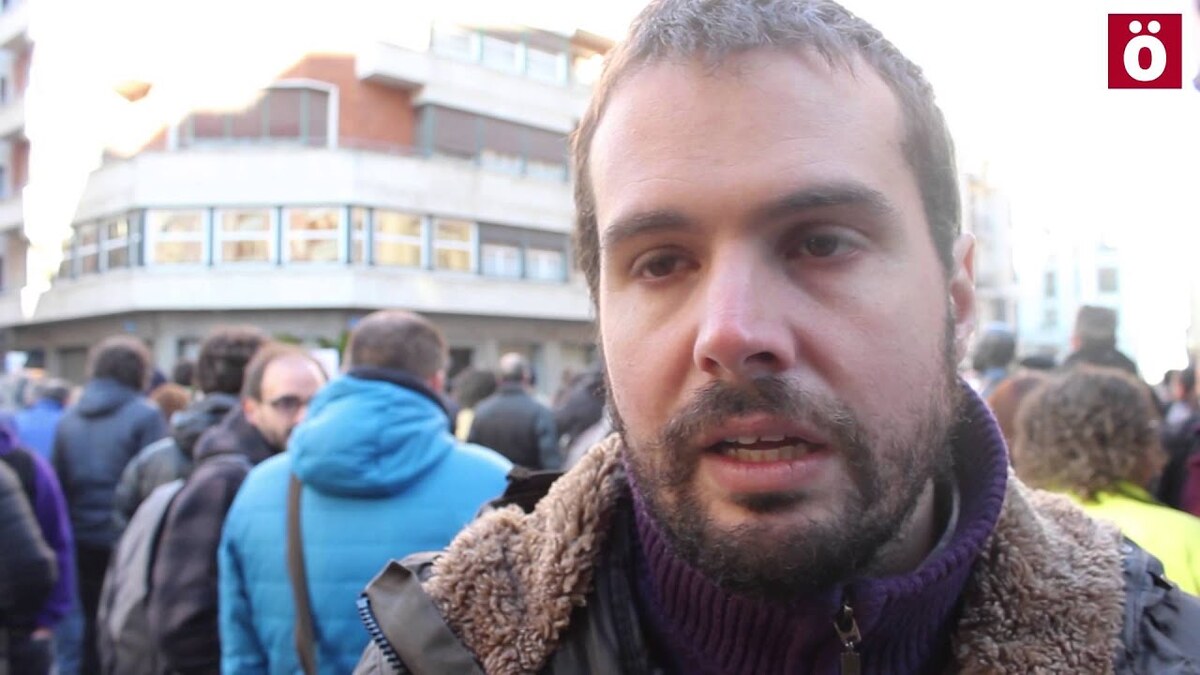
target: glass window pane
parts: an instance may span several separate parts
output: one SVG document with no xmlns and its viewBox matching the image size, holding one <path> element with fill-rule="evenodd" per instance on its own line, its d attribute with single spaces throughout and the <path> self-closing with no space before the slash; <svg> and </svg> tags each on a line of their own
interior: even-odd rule
<svg viewBox="0 0 1200 675">
<path fill-rule="evenodd" d="M 223 211 L 220 216 L 221 230 L 228 233 L 243 232 L 253 232 L 270 233 L 270 211 L 262 210 L 246 210 L 244 211 Z"/>
<path fill-rule="evenodd" d="M 431 50 L 438 55 L 465 60 L 472 60 L 471 31 L 458 26 L 443 24 L 434 24 L 431 40 Z"/>
<path fill-rule="evenodd" d="M 127 240 L 129 228 L 128 221 L 121 219 L 121 220 L 110 222 L 105 225 L 106 233 L 106 240 L 111 241 L 123 241 Z"/>
<path fill-rule="evenodd" d="M 123 246 L 108 250 L 106 257 L 106 264 L 108 269 L 124 268 L 129 266 L 129 252 L 127 247 Z"/>
<path fill-rule="evenodd" d="M 439 249 L 436 254 L 436 265 L 437 269 L 460 271 L 467 272 L 471 271 L 470 251 Z"/>
<path fill-rule="evenodd" d="M 481 40 L 481 62 L 488 67 L 508 72 L 517 72 L 517 43 L 509 39 L 488 35 L 484 35 Z"/>
<path fill-rule="evenodd" d="M 81 274 L 91 274 L 99 271 L 99 253 L 90 253 L 88 254 L 81 255 L 80 262 L 81 260 L 80 270 Z"/>
<path fill-rule="evenodd" d="M 251 241 L 227 241 L 222 243 L 221 254 L 221 260 L 227 262 L 269 262 L 270 256 L 269 243 L 265 240 L 255 240 Z"/>
<path fill-rule="evenodd" d="M 438 244 L 445 242 L 456 242 L 469 243 L 471 240 L 471 233 L 472 223 L 467 221 L 461 221 L 438 219 L 436 223 L 435 238 Z"/>
<path fill-rule="evenodd" d="M 198 264 L 202 262 L 203 252 L 203 244 L 199 241 L 159 241 L 154 245 L 153 259 L 156 264 Z"/>
<path fill-rule="evenodd" d="M 433 151 L 460 157 L 473 158 L 478 152 L 477 116 L 463 111 L 440 107 L 431 107 L 426 109 L 425 114 L 432 116 L 433 132 Z"/>
<path fill-rule="evenodd" d="M 77 232 L 80 247 L 96 246 L 98 239 L 98 229 L 95 224 L 79 225 Z"/>
<path fill-rule="evenodd" d="M 328 114 L 329 100 L 329 92 L 314 90 L 306 90 L 306 104 L 308 112 L 307 141 L 310 145 L 322 146 L 326 144 L 329 118 Z"/>
<path fill-rule="evenodd" d="M 565 54 L 541 50 L 530 46 L 526 52 L 526 71 L 531 79 L 549 83 L 561 83 L 565 78 Z"/>
<path fill-rule="evenodd" d="M 192 116 L 192 120 L 193 137 L 198 140 L 212 140 L 224 138 L 226 134 L 225 127 L 225 123 L 226 115 L 218 113 L 198 113 Z"/>
<path fill-rule="evenodd" d="M 419 216 L 392 211 L 375 210 L 375 230 L 377 234 L 386 235 L 398 235 L 412 237 L 421 237 L 421 220 Z"/>
<path fill-rule="evenodd" d="M 339 258 L 338 244 L 336 240 L 316 239 L 309 240 L 289 240 L 289 261 L 304 262 L 337 262 Z"/>
<path fill-rule="evenodd" d="M 287 213 L 289 232 L 298 232 L 310 234 L 336 235 L 340 221 L 340 209 L 334 208 L 316 208 L 312 209 L 289 209 Z"/>
<path fill-rule="evenodd" d="M 481 248 L 481 266 L 483 275 L 510 278 L 519 278 L 521 274 L 521 251 L 519 247 L 499 244 L 483 244 Z"/>
<path fill-rule="evenodd" d="M 273 138 L 298 139 L 301 134 L 301 115 L 302 99 L 306 92 L 301 89 L 282 88 L 269 90 L 268 99 L 268 135 Z"/>
<path fill-rule="evenodd" d="M 531 248 L 527 250 L 528 278 L 545 281 L 560 281 L 564 279 L 565 263 L 565 254 L 561 251 Z"/>
<path fill-rule="evenodd" d="M 566 162 L 568 144 L 566 135 L 539 129 L 526 128 L 525 151 L 530 159 L 548 163 L 562 165 Z"/>
<path fill-rule="evenodd" d="M 416 244 L 376 240 L 374 248 L 374 262 L 378 265 L 413 267 L 419 267 L 421 263 L 421 247 Z"/>
<path fill-rule="evenodd" d="M 199 211 L 170 211 L 152 210 L 146 212 L 146 223 L 148 231 L 154 233 L 189 233 L 202 234 L 203 228 L 203 213 Z"/>
</svg>

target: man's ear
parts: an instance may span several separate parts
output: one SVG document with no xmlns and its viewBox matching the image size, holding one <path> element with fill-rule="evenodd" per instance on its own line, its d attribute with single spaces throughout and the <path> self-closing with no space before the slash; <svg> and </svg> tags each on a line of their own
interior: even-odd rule
<svg viewBox="0 0 1200 675">
<path fill-rule="evenodd" d="M 257 426 L 257 417 L 259 405 L 259 402 L 247 397 L 242 397 L 241 402 L 242 409 L 245 419 L 253 426 Z"/>
<path fill-rule="evenodd" d="M 427 385 L 437 394 L 443 394 L 445 390 L 446 374 L 445 370 L 439 370 L 432 376 L 426 380 Z"/>
<path fill-rule="evenodd" d="M 953 265 L 949 282 L 950 309 L 955 328 L 954 332 L 955 338 L 956 361 L 961 361 L 966 355 L 969 341 L 975 327 L 977 310 L 974 277 L 975 238 L 972 234 L 962 233 L 955 242 L 952 253 Z"/>
</svg>

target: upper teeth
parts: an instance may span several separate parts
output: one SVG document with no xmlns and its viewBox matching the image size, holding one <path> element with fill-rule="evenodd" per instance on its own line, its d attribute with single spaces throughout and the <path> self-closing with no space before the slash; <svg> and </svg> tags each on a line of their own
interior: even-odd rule
<svg viewBox="0 0 1200 675">
<path fill-rule="evenodd" d="M 761 442 L 780 442 L 787 438 L 783 435 L 766 435 L 762 436 L 742 436 L 734 438 L 728 438 L 724 439 L 725 443 L 745 445 L 752 445 Z"/>
</svg>

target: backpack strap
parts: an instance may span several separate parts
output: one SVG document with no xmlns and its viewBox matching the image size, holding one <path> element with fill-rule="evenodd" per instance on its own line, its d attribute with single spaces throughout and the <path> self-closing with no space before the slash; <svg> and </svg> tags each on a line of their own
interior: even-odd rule
<svg viewBox="0 0 1200 675">
<path fill-rule="evenodd" d="M 316 675 L 317 671 L 316 665 L 315 634 L 309 597 L 303 550 L 300 522 L 300 511 L 302 482 L 292 473 L 289 482 L 287 518 L 287 560 L 295 611 L 294 642 L 302 670 L 307 675 Z"/>
</svg>

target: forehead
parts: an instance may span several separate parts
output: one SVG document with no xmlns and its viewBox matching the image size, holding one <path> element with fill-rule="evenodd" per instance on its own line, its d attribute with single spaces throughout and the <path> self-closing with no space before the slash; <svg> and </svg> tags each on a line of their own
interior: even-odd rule
<svg viewBox="0 0 1200 675">
<path fill-rule="evenodd" d="M 285 392 L 311 389 L 321 384 L 322 379 L 314 364 L 306 358 L 287 356 L 273 360 L 266 368 L 263 373 L 262 390 L 273 392 Z"/>
<path fill-rule="evenodd" d="M 903 120 L 895 94 L 870 66 L 860 60 L 832 66 L 817 54 L 781 49 L 760 49 L 733 56 L 714 68 L 698 60 L 660 62 L 635 69 L 615 88 L 593 139 L 589 169 L 601 228 L 619 212 L 638 209 L 647 198 L 668 199 L 674 194 L 697 210 L 716 199 L 727 205 L 731 197 L 749 205 L 774 196 L 781 190 L 802 189 L 810 184 L 861 183 L 885 193 L 896 190 L 916 192 L 916 181 L 903 156 Z"/>
</svg>

